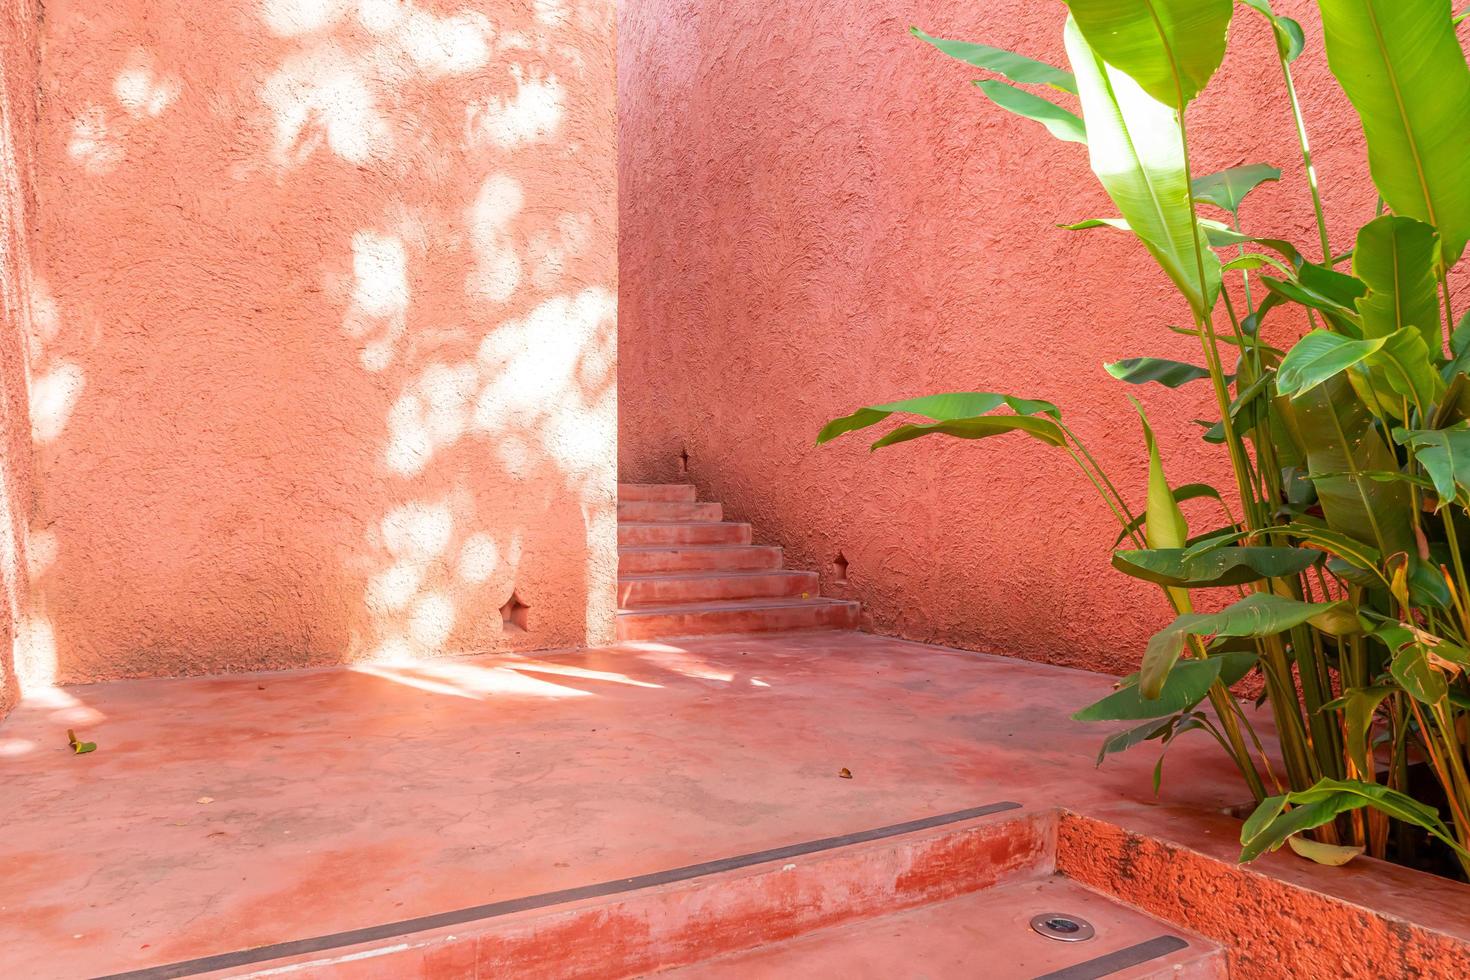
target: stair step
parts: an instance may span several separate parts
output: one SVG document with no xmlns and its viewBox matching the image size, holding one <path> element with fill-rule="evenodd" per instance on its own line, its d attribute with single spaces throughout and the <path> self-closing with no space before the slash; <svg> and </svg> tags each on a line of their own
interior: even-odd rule
<svg viewBox="0 0 1470 980">
<path fill-rule="evenodd" d="M 710 545 L 712 546 L 646 547 L 620 548 L 619 553 L 619 573 L 625 575 L 631 575 L 694 571 L 755 571 L 780 569 L 782 564 L 782 548 L 773 546 L 735 545 Z"/>
<path fill-rule="evenodd" d="M 681 604 L 618 610 L 616 621 L 617 639 L 621 641 L 686 637 L 704 635 L 814 629 L 855 629 L 858 623 L 859 603 L 813 597 L 808 599 L 763 599 Z"/>
<path fill-rule="evenodd" d="M 1117 975 L 1136 980 L 1216 980 L 1227 976 L 1224 950 L 1207 940 L 1117 904 L 1059 875 L 1035 880 L 1011 882 L 935 904 L 845 924 L 658 974 L 671 980 L 751 980 L 792 977 L 842 977 L 846 980 L 885 980 L 896 977 L 923 977 L 938 980 L 984 977 L 988 980 L 1027 980 L 1064 977 L 1074 980 Z M 1031 917 L 1048 911 L 1084 917 L 1097 931 L 1093 939 L 1073 943 L 1044 938 L 1029 927 Z"/>
<path fill-rule="evenodd" d="M 661 522 L 655 523 L 622 521 L 618 528 L 618 542 L 620 547 L 660 547 L 726 545 L 749 545 L 753 537 L 750 524 L 729 522 Z"/>
<path fill-rule="evenodd" d="M 620 484 L 618 486 L 618 500 L 624 502 L 645 501 L 694 502 L 697 498 L 696 488 L 692 485 L 678 484 Z"/>
<path fill-rule="evenodd" d="M 686 523 L 691 522 L 721 522 L 723 517 L 722 505 L 717 503 L 678 501 L 638 501 L 620 502 L 617 507 L 619 521 L 634 522 Z"/>
<path fill-rule="evenodd" d="M 759 598 L 788 597 L 809 598 L 819 593 L 819 576 L 813 572 L 789 570 L 772 571 L 663 574 L 620 577 L 618 585 L 619 608 Z"/>
</svg>

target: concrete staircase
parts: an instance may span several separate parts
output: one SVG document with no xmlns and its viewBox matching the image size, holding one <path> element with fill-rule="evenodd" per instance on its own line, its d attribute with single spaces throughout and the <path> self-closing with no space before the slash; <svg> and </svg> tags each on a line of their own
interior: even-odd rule
<svg viewBox="0 0 1470 980">
<path fill-rule="evenodd" d="M 818 573 L 784 569 L 781 548 L 753 544 L 750 524 L 724 521 L 721 503 L 699 502 L 693 485 L 619 484 L 619 570 L 617 636 L 620 641 L 808 629 L 854 629 L 858 623 L 858 603 L 820 597 Z"/>
</svg>

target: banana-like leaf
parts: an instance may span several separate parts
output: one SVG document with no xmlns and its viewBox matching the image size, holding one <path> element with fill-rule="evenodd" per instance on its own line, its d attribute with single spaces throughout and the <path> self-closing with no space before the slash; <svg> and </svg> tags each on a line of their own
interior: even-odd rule
<svg viewBox="0 0 1470 980">
<path fill-rule="evenodd" d="M 1327 474 L 1345 474 L 1314 480 L 1328 528 L 1385 556 L 1417 550 L 1411 521 L 1412 507 L 1410 488 L 1403 483 L 1374 481 L 1364 473 L 1399 470 L 1399 461 L 1374 426 L 1372 417 L 1345 378 L 1339 375 L 1294 397 L 1278 401 L 1278 408 L 1288 417 L 1287 422 L 1306 455 L 1308 471 L 1315 478 Z M 1326 546 L 1328 550 L 1344 555 L 1343 549 Z"/>
<path fill-rule="evenodd" d="M 1322 779 L 1310 789 L 1270 798 L 1262 802 L 1242 827 L 1241 840 L 1243 847 L 1240 862 L 1248 862 L 1268 850 L 1275 850 L 1294 834 L 1326 824 L 1341 814 L 1367 806 L 1380 811 L 1393 818 L 1421 827 L 1459 853 L 1470 856 L 1453 838 L 1435 809 L 1385 786 L 1353 780 Z"/>
<path fill-rule="evenodd" d="M 1305 38 L 1300 24 L 1292 18 L 1276 15 L 1267 0 L 1242 0 L 1245 4 L 1263 15 L 1273 27 L 1279 54 L 1288 64 L 1294 61 L 1304 50 Z"/>
<path fill-rule="evenodd" d="M 1200 224 L 1205 229 L 1207 241 L 1212 247 L 1221 248 L 1251 244 L 1261 244 L 1279 253 L 1287 260 L 1291 268 L 1283 271 L 1292 276 L 1298 275 L 1306 263 L 1304 257 L 1294 245 L 1284 240 L 1251 236 L 1235 231 L 1221 223 L 1210 220 L 1201 220 Z"/>
<path fill-rule="evenodd" d="M 1382 215 L 1359 230 L 1352 266 L 1354 274 L 1367 285 L 1370 292 L 1356 301 L 1365 337 L 1381 337 L 1412 325 L 1420 331 L 1430 349 L 1440 350 L 1440 309 L 1435 271 L 1439 252 L 1437 231 L 1415 219 L 1393 215 Z"/>
<path fill-rule="evenodd" d="M 1193 549 L 1161 549 L 1115 551 L 1112 561 L 1114 568 L 1130 576 L 1166 586 L 1191 589 L 1241 585 L 1260 580 L 1300 574 L 1326 557 L 1324 552 L 1304 548 L 1254 546 L 1250 547 L 1217 547 L 1199 554 Z"/>
<path fill-rule="evenodd" d="M 1086 145 L 1088 141 L 1085 124 L 1078 116 L 1048 100 L 1004 82 L 992 79 L 979 81 L 975 83 L 990 100 L 998 106 L 1017 115 L 1040 123 L 1057 139 Z"/>
<path fill-rule="evenodd" d="M 896 413 L 912 414 L 938 421 L 951 421 L 984 415 L 1004 405 L 1019 415 L 1046 415 L 1059 420 L 1061 416 L 1058 407 L 1049 402 L 989 392 L 960 392 L 930 395 L 862 408 L 851 414 L 829 422 L 818 435 L 816 443 L 821 444 L 846 433 L 871 426 Z"/>
<path fill-rule="evenodd" d="M 1374 715 L 1383 701 L 1394 692 L 1393 688 L 1385 686 L 1349 689 L 1339 698 L 1324 705 L 1322 711 L 1341 711 L 1345 729 L 1345 747 L 1359 774 L 1370 775 L 1376 771 L 1371 755 L 1372 750 L 1371 735 Z"/>
<path fill-rule="evenodd" d="M 1107 755 L 1124 751 L 1145 741 L 1162 737 L 1169 731 L 1174 718 L 1163 720 L 1152 719 L 1139 726 L 1119 732 L 1105 739 L 1100 749 L 1095 765 L 1101 766 Z"/>
<path fill-rule="evenodd" d="M 1149 470 L 1145 516 L 1145 538 L 1150 548 L 1183 548 L 1188 538 L 1188 526 L 1177 500 L 1166 479 L 1154 434 L 1140 403 L 1130 398 L 1140 417 L 1149 461 Z M 1187 604 L 1187 595 L 1180 598 Z"/>
<path fill-rule="evenodd" d="M 1146 699 L 1142 696 L 1136 678 L 1105 698 L 1075 713 L 1072 718 L 1079 721 L 1140 721 L 1153 718 L 1161 719 L 1192 708 L 1203 700 L 1214 682 L 1218 679 L 1228 687 L 1244 677 L 1256 663 L 1257 657 L 1254 653 L 1232 652 L 1201 659 L 1185 660 L 1174 669 L 1156 698 Z"/>
<path fill-rule="evenodd" d="M 1233 11 L 1232 0 L 1067 0 L 1067 6 L 1087 42 L 1105 62 L 1132 78 L 1148 95 L 1180 112 L 1198 95 L 1218 68 L 1224 56 L 1227 31 Z"/>
<path fill-rule="evenodd" d="M 1076 74 L 1087 131 L 1091 166 L 1128 225 L 1186 297 L 1197 319 L 1203 319 L 1216 302 L 1220 286 L 1219 258 L 1205 245 L 1203 233 L 1195 220 L 1182 148 L 1180 126 L 1173 107 L 1152 97 L 1125 73 L 1107 64 L 1089 45 L 1073 19 L 1069 18 L 1065 35 L 1068 55 Z M 1228 21 L 1229 0 L 1225 0 Z"/>
<path fill-rule="evenodd" d="M 1470 498 L 1470 429 L 1462 425 L 1454 428 L 1431 430 L 1397 430 L 1394 435 L 1399 444 L 1408 445 L 1414 452 L 1414 457 L 1428 474 L 1443 505 L 1463 496 Z"/>
<path fill-rule="evenodd" d="M 1262 164 L 1251 164 L 1232 168 L 1212 174 L 1195 178 L 1192 182 L 1192 194 L 1197 201 L 1205 201 L 1237 216 L 1241 205 L 1248 194 L 1264 182 L 1280 180 L 1282 173 L 1279 169 Z"/>
<path fill-rule="evenodd" d="M 1310 263 L 1301 263 L 1293 279 L 1283 281 L 1270 276 L 1262 276 L 1262 281 L 1274 295 L 1323 312 L 1336 324 L 1344 324 L 1347 332 L 1356 337 L 1362 332 L 1357 326 L 1356 301 L 1367 293 L 1369 287 L 1356 277 Z"/>
<path fill-rule="evenodd" d="M 1416 328 L 1403 328 L 1384 337 L 1384 346 L 1368 358 L 1374 384 L 1381 389 L 1380 377 L 1386 380 L 1389 390 L 1404 398 L 1424 417 L 1431 406 L 1437 404 L 1445 393 L 1446 386 L 1436 367 L 1422 333 Z"/>
<path fill-rule="evenodd" d="M 1306 603 L 1267 593 L 1254 593 L 1218 612 L 1212 613 L 1185 613 L 1150 639 L 1144 655 L 1139 676 L 1139 692 L 1144 699 L 1151 700 L 1160 696 L 1189 636 L 1240 637 L 1261 637 L 1274 635 L 1291 629 L 1330 609 L 1334 603 Z"/>
<path fill-rule="evenodd" d="M 1172 492 L 1177 504 L 1193 499 L 1208 498 L 1218 500 L 1223 499 L 1219 491 L 1213 487 L 1206 484 L 1193 483 L 1174 488 Z M 1134 517 L 1121 531 L 1113 544 L 1114 549 L 1118 547 L 1128 536 L 1143 526 L 1146 520 L 1146 513 L 1141 513 Z"/>
<path fill-rule="evenodd" d="M 997 73 L 1014 82 L 1025 84 L 1042 84 L 1075 94 L 1077 89 L 1072 73 L 1049 64 L 1012 52 L 988 45 L 933 37 L 917 27 L 911 27 L 910 32 L 916 37 L 930 44 L 947 55 L 977 67 Z"/>
<path fill-rule="evenodd" d="M 1112 377 L 1131 384 L 1157 383 L 1170 388 L 1177 388 L 1191 381 L 1207 379 L 1211 376 L 1207 369 L 1195 365 L 1165 359 L 1141 357 L 1125 359 L 1103 365 L 1105 369 Z"/>
<path fill-rule="evenodd" d="M 1330 867 L 1341 867 L 1365 852 L 1366 846 L 1326 844 L 1295 833 L 1287 839 L 1288 846 L 1298 855 L 1320 865 Z"/>
<path fill-rule="evenodd" d="M 1283 359 L 1277 374 L 1278 392 L 1288 395 L 1301 394 L 1350 368 L 1361 365 L 1371 370 L 1370 385 L 1380 403 L 1394 404 L 1399 397 L 1406 398 L 1421 412 L 1439 401 L 1446 388 L 1417 329 L 1407 327 L 1387 335 L 1365 340 L 1353 340 L 1326 330 L 1313 331 L 1301 339 Z"/>
<path fill-rule="evenodd" d="M 1385 341 L 1383 337 L 1370 340 L 1352 340 L 1330 331 L 1316 330 L 1307 334 L 1289 350 L 1278 369 L 1276 383 L 1279 394 L 1291 396 L 1304 393 L 1353 366 L 1360 364 L 1383 348 Z"/>
<path fill-rule="evenodd" d="M 1037 416 L 1007 415 L 994 415 L 924 424 L 907 424 L 899 426 L 872 444 L 870 449 L 874 450 L 926 436 L 938 434 L 965 439 L 979 439 L 1018 431 L 1032 436 L 1051 445 L 1060 447 L 1066 444 L 1065 434 L 1055 422 Z"/>
<path fill-rule="evenodd" d="M 1455 264 L 1470 237 L 1470 151 L 1464 135 L 1470 131 L 1470 69 L 1455 32 L 1449 0 L 1319 0 L 1330 68 L 1358 112 L 1364 130 L 1373 180 L 1385 202 L 1395 214 L 1419 219 L 1439 229 L 1447 265 Z"/>
</svg>

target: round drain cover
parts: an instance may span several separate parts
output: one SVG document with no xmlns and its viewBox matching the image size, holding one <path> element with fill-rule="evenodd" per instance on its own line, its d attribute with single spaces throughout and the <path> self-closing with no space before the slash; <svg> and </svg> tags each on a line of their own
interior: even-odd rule
<svg viewBox="0 0 1470 980">
<path fill-rule="evenodd" d="M 1039 934 L 1051 939 L 1067 942 L 1079 942 L 1091 939 L 1095 936 L 1094 927 L 1083 918 L 1063 913 L 1047 912 L 1034 916 L 1030 921 L 1031 928 Z"/>
</svg>

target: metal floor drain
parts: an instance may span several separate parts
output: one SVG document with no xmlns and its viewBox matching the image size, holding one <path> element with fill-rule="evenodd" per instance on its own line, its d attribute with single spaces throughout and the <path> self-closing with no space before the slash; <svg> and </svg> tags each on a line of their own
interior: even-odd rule
<svg viewBox="0 0 1470 980">
<path fill-rule="evenodd" d="M 1039 934 L 1047 938 L 1064 942 L 1080 942 L 1092 939 L 1095 935 L 1095 929 L 1090 923 L 1080 917 L 1054 912 L 1046 912 L 1034 916 L 1030 921 L 1031 928 Z"/>
</svg>

